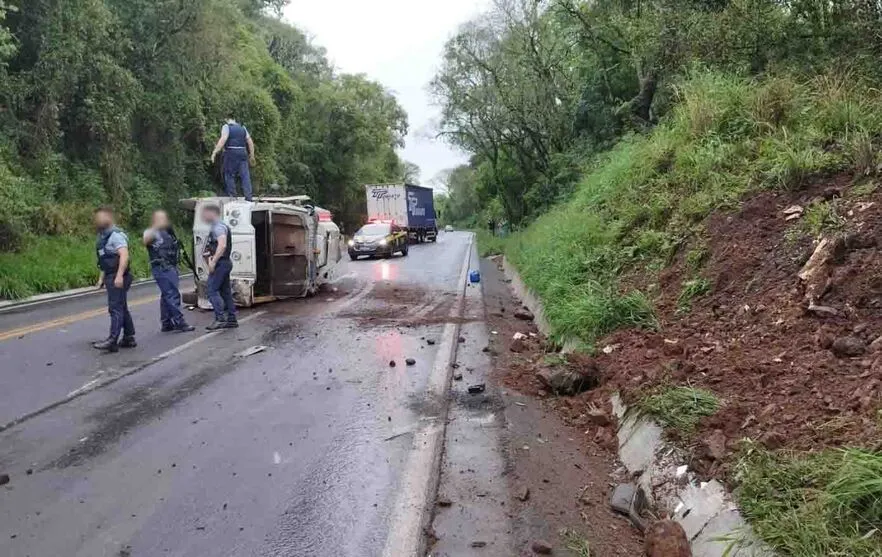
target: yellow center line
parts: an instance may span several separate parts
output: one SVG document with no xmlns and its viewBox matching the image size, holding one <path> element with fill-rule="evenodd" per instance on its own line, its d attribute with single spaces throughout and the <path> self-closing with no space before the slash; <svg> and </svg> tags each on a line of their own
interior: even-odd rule
<svg viewBox="0 0 882 557">
<path fill-rule="evenodd" d="M 70 324 L 107 314 L 107 307 L 87 311 L 56 319 L 2 332 L 0 332 L 0 342 L 13 338 L 42 331 L 45 330 Z M 158 296 L 149 296 L 147 297 L 139 298 L 128 302 L 129 307 L 138 306 L 157 301 Z"/>
</svg>

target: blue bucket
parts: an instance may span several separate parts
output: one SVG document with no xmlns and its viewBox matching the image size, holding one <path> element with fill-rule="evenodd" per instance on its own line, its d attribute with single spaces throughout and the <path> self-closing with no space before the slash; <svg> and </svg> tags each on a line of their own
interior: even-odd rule
<svg viewBox="0 0 882 557">
<path fill-rule="evenodd" d="M 471 270 L 469 275 L 469 279 L 471 283 L 479 283 L 480 281 L 480 272 L 477 270 Z"/>
</svg>

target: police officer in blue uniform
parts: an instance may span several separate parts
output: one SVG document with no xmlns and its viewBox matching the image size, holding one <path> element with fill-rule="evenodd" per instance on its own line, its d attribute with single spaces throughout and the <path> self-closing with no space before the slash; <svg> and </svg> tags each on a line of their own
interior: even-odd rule
<svg viewBox="0 0 882 557">
<path fill-rule="evenodd" d="M 101 271 L 98 287 L 106 287 L 107 293 L 108 310 L 110 315 L 110 331 L 108 339 L 93 344 L 94 348 L 110 352 L 117 352 L 119 347 L 132 348 L 136 346 L 134 325 L 127 304 L 127 295 L 133 279 L 129 271 L 129 255 L 127 235 L 114 224 L 114 215 L 112 209 L 102 206 L 94 212 L 94 221 L 97 232 L 96 250 L 98 266 Z"/>
<path fill-rule="evenodd" d="M 233 266 L 230 256 L 232 252 L 232 238 L 230 228 L 221 221 L 220 210 L 217 206 L 210 205 L 203 208 L 201 215 L 202 221 L 210 226 L 210 230 L 204 254 L 208 265 L 209 273 L 207 284 L 207 295 L 212 305 L 216 320 L 206 328 L 212 330 L 238 327 L 236 309 L 232 294 L 230 275 Z"/>
<path fill-rule="evenodd" d="M 226 194 L 229 197 L 236 197 L 236 178 L 240 178 L 244 196 L 247 201 L 252 201 L 252 188 L 249 164 L 255 164 L 255 147 L 252 139 L 246 127 L 237 122 L 231 115 L 222 128 L 220 137 L 211 156 L 212 163 L 214 163 L 218 154 L 223 150 L 223 171 Z"/>
<path fill-rule="evenodd" d="M 181 298 L 179 288 L 179 279 L 178 266 L 181 247 L 171 225 L 166 211 L 158 210 L 153 213 L 151 227 L 144 232 L 143 239 L 148 251 L 152 274 L 160 291 L 160 304 L 161 332 L 168 332 L 174 331 L 183 332 L 189 332 L 196 329 L 187 323 L 181 309 Z"/>
</svg>

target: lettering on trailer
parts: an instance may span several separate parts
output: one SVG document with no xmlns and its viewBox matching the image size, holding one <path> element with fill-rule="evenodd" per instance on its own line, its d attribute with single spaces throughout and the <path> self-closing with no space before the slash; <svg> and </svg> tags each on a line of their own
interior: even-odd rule
<svg viewBox="0 0 882 557">
<path fill-rule="evenodd" d="M 371 196 L 376 199 L 396 199 L 400 198 L 400 193 L 396 192 L 391 192 L 386 188 L 373 188 L 371 191 Z"/>
<path fill-rule="evenodd" d="M 417 196 L 411 193 L 407 193 L 408 199 L 409 211 L 411 215 L 416 216 L 426 216 L 426 211 L 425 207 L 419 207 L 419 200 Z"/>
</svg>

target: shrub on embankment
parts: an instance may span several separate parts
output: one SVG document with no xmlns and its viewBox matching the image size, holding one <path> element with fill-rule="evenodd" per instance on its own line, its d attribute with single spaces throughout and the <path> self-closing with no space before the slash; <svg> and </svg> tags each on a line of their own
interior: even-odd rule
<svg viewBox="0 0 882 557">
<path fill-rule="evenodd" d="M 650 134 L 629 136 L 596 161 L 580 183 L 574 197 L 545 214 L 505 242 L 504 251 L 519 269 L 524 281 L 544 300 L 547 317 L 557 339 L 575 337 L 590 345 L 601 336 L 623 326 L 655 326 L 652 304 L 646 294 L 623 287 L 620 279 L 636 269 L 657 270 L 668 264 L 687 240 L 700 234 L 703 220 L 714 210 L 734 208 L 747 192 L 773 188 L 796 189 L 810 177 L 852 169 L 857 174 L 875 173 L 879 160 L 877 152 L 882 125 L 882 97 L 877 89 L 851 75 L 826 75 L 807 80 L 784 76 L 751 79 L 711 72 L 697 72 L 675 88 L 676 107 Z"/>
</svg>

